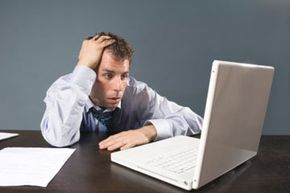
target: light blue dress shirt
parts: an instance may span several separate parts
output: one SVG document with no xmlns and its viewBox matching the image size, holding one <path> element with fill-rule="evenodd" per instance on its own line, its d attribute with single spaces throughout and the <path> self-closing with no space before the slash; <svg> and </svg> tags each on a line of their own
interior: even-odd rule
<svg viewBox="0 0 290 193">
<path fill-rule="evenodd" d="M 46 107 L 41 123 L 41 131 L 45 140 L 52 145 L 59 147 L 71 145 L 79 141 L 80 137 L 80 130 L 85 129 L 84 127 L 90 127 L 94 130 L 105 130 L 104 125 L 101 125 L 92 115 L 88 113 L 89 109 L 94 106 L 88 97 L 96 78 L 96 72 L 85 66 L 77 65 L 72 73 L 62 76 L 51 85 L 44 100 Z M 162 139 L 178 135 L 190 135 L 199 133 L 202 125 L 202 118 L 187 107 L 181 106 L 160 95 L 146 84 L 130 77 L 128 84 L 121 102 L 118 106 L 118 110 L 113 120 L 113 129 L 115 133 L 132 129 L 137 129 L 148 124 L 153 124 L 157 132 L 157 136 L 156 140 Z"/>
</svg>

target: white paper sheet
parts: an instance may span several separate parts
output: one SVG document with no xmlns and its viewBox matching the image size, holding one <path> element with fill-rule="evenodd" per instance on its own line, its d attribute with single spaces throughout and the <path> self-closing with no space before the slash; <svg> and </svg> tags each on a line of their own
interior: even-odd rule
<svg viewBox="0 0 290 193">
<path fill-rule="evenodd" d="M 0 151 L 0 186 L 19 186 L 26 185 L 46 187 L 51 180 L 56 175 L 67 160 L 71 156 L 75 149 L 63 148 L 14 148 L 6 148 Z"/>
<path fill-rule="evenodd" d="M 14 133 L 0 132 L 0 141 L 6 139 L 16 136 L 20 135 L 16 133 Z"/>
</svg>

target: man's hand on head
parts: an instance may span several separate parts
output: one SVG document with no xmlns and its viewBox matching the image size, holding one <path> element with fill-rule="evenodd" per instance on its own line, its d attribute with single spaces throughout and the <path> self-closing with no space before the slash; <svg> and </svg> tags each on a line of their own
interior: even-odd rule
<svg viewBox="0 0 290 193">
<path fill-rule="evenodd" d="M 123 150 L 139 145 L 140 145 L 148 143 L 156 138 L 156 130 L 154 126 L 152 125 L 148 125 L 136 130 L 134 130 L 124 131 L 120 133 L 111 136 L 104 140 L 99 143 L 99 148 L 102 149 L 106 149 L 110 151 L 113 151 L 118 149 Z"/>
<path fill-rule="evenodd" d="M 101 59 L 104 48 L 108 46 L 116 41 L 109 36 L 105 36 L 103 35 L 101 36 L 97 35 L 89 39 L 83 41 L 80 51 L 79 56 L 78 65 L 84 65 L 94 70 L 96 69 Z"/>
</svg>

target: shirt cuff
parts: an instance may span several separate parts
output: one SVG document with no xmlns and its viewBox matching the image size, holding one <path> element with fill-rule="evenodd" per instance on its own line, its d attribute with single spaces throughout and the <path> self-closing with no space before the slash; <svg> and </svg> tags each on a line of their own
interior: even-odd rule
<svg viewBox="0 0 290 193">
<path fill-rule="evenodd" d="M 94 71 L 90 68 L 86 66 L 82 65 L 77 65 L 74 70 L 72 74 L 72 82 L 79 86 L 87 95 L 89 95 L 92 87 L 96 79 L 96 75 L 95 71 Z"/>
<path fill-rule="evenodd" d="M 151 124 L 155 127 L 157 134 L 156 139 L 154 140 L 159 140 L 167 138 L 172 137 L 172 126 L 170 122 L 168 120 L 164 119 L 152 119 L 154 120 L 150 120 L 146 121 L 144 125 L 148 125 Z"/>
</svg>

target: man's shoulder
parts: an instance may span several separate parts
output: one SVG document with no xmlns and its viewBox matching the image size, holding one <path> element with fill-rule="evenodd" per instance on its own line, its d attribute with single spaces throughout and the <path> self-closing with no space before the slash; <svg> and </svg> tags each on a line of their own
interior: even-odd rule
<svg viewBox="0 0 290 193">
<path fill-rule="evenodd" d="M 124 94 L 122 101 L 122 106 L 130 106 L 134 109 L 135 108 L 137 108 L 141 109 L 147 107 L 148 102 L 153 95 L 154 91 L 144 82 L 137 80 L 133 77 L 129 77 L 129 82 Z"/>
<path fill-rule="evenodd" d="M 137 80 L 133 77 L 130 76 L 128 86 L 127 88 L 131 91 L 135 92 L 136 93 L 141 92 L 148 88 L 148 85 L 144 82 Z"/>
</svg>

